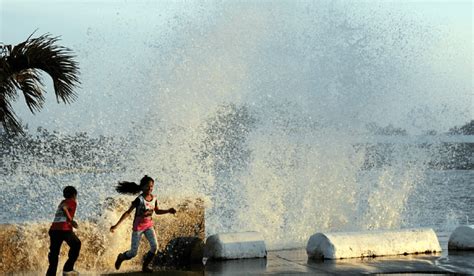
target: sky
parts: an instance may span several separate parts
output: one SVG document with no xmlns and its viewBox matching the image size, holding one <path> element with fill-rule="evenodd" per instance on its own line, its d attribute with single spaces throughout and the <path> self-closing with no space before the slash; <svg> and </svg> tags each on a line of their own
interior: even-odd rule
<svg viewBox="0 0 474 276">
<path fill-rule="evenodd" d="M 225 2 L 132 1 L 0 0 L 0 41 L 5 44 L 15 44 L 23 41 L 34 32 L 34 36 L 46 33 L 61 37 L 60 43 L 74 51 L 81 68 L 81 86 L 78 90 L 78 100 L 70 105 L 57 104 L 48 77 L 44 76 L 48 94 L 44 109 L 33 116 L 20 97 L 14 106 L 19 118 L 32 127 L 42 126 L 66 132 L 85 131 L 98 134 L 121 133 L 153 115 L 185 125 L 225 102 L 247 103 L 254 104 L 268 99 L 283 98 L 296 101 L 303 111 L 332 123 L 355 118 L 362 124 L 374 119 L 382 125 L 392 124 L 414 130 L 422 125 L 441 130 L 474 119 L 472 5 L 472 1 L 367 1 L 275 2 L 265 1 Z M 345 75 L 349 69 L 340 69 L 333 65 L 325 68 L 321 64 L 353 53 L 334 41 L 330 30 L 344 24 L 369 26 L 365 32 L 375 37 L 369 46 L 377 50 L 379 41 L 396 45 L 370 60 L 370 69 L 361 72 L 368 79 L 339 81 L 334 75 Z M 340 17 L 332 28 L 328 22 L 334 5 Z M 387 81 L 381 81 L 377 69 L 384 61 L 385 65 Z M 340 52 L 334 52 L 320 41 L 342 47 Z M 408 46 L 406 55 L 399 51 L 404 39 Z M 364 34 L 354 29 L 349 38 Z M 372 20 L 380 20 L 380 24 L 370 25 Z M 401 33 L 399 39 L 391 36 L 397 32 Z M 321 52 L 327 57 L 314 57 Z M 361 53 L 367 55 L 367 50 L 360 48 Z M 335 114 L 330 113 L 336 108 L 341 110 Z M 304 37 L 309 39 L 311 43 L 304 43 Z M 367 58 L 353 62 L 363 63 Z"/>
</svg>

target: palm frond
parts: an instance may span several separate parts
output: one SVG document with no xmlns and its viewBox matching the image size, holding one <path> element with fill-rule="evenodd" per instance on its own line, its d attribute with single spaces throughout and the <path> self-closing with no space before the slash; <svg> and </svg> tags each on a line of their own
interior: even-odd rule
<svg viewBox="0 0 474 276">
<path fill-rule="evenodd" d="M 79 77 L 79 69 L 78 64 L 74 59 L 75 57 L 70 49 L 62 46 L 56 45 L 60 37 L 51 37 L 48 33 L 37 38 L 30 39 L 13 47 L 9 58 L 14 62 L 10 62 L 11 71 L 15 73 L 27 69 L 39 69 L 49 74 L 52 79 L 56 96 L 58 101 L 62 101 L 66 103 L 70 103 L 76 99 L 76 94 L 73 89 L 80 84 Z"/>
<path fill-rule="evenodd" d="M 39 111 L 42 107 L 45 99 L 44 95 L 45 91 L 44 91 L 42 82 L 36 69 L 28 69 L 22 71 L 18 74 L 14 75 L 15 83 L 14 81 L 15 86 L 22 91 L 27 105 L 32 113 L 35 113 L 35 111 Z"/>
<path fill-rule="evenodd" d="M 11 104 L 14 100 L 16 95 L 15 91 L 16 89 L 14 84 L 10 82 L 3 82 L 0 86 L 0 119 L 2 126 L 6 131 L 8 133 L 12 132 L 13 133 L 23 133 L 21 126 L 12 108 Z"/>
<path fill-rule="evenodd" d="M 17 89 L 22 91 L 26 102 L 31 112 L 39 111 L 42 107 L 44 103 L 44 95 L 45 91 L 43 87 L 40 71 L 46 72 L 52 79 L 57 102 L 62 101 L 66 103 L 70 103 L 75 100 L 77 96 L 73 89 L 80 85 L 78 64 L 74 59 L 75 57 L 70 49 L 56 44 L 60 39 L 57 37 L 51 37 L 48 33 L 37 38 L 29 38 L 25 41 L 14 46 L 1 44 L 0 63 L 0 120 L 4 129 L 14 132 L 22 132 L 22 128 L 16 117 L 11 104 L 17 96 Z"/>
</svg>

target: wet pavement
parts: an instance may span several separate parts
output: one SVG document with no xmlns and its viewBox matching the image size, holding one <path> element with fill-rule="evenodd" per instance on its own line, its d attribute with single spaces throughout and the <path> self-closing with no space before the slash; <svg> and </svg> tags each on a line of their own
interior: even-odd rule
<svg viewBox="0 0 474 276">
<path fill-rule="evenodd" d="M 269 251 L 267 258 L 220 261 L 208 261 L 205 265 L 172 270 L 159 268 L 152 275 L 316 275 L 327 275 L 370 274 L 376 275 L 391 274 L 406 274 L 429 275 L 434 274 L 455 275 L 474 275 L 474 252 L 448 252 L 447 246 L 449 234 L 438 234 L 438 236 L 443 252 L 438 254 L 426 254 L 354 259 L 315 261 L 309 260 L 304 248 L 285 250 Z M 124 273 L 121 275 L 150 275 L 139 273 Z"/>
<path fill-rule="evenodd" d="M 308 260 L 306 252 L 304 248 L 299 249 L 272 251 L 268 252 L 268 259 L 235 260 L 219 262 L 210 262 L 206 263 L 205 270 L 205 275 L 234 275 L 238 274 L 245 275 L 282 275 L 327 274 L 331 275 L 344 274 L 461 274 L 474 275 L 474 252 L 448 252 L 447 245 L 449 237 L 449 233 L 437 234 L 442 248 L 442 253 L 429 255 L 425 254 L 415 255 L 382 257 L 358 259 L 330 260 L 320 261 Z"/>
<path fill-rule="evenodd" d="M 330 275 L 351 274 L 404 274 L 408 273 L 419 274 L 469 274 L 474 275 L 474 253 L 465 253 L 452 255 L 422 255 L 368 258 L 364 259 L 351 259 L 331 261 L 316 261 L 308 260 L 306 253 L 304 249 L 296 249 L 294 250 L 289 250 L 269 252 L 267 259 L 239 260 L 210 263 L 206 264 L 205 269 L 205 275 L 234 275 L 238 274 L 245 275 L 297 275 L 326 274 Z"/>
</svg>

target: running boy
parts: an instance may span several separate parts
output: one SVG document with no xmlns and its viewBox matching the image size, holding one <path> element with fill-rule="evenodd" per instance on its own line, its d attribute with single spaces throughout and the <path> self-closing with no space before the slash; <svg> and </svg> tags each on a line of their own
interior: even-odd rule
<svg viewBox="0 0 474 276">
<path fill-rule="evenodd" d="M 65 199 L 61 201 L 55 214 L 54 220 L 49 230 L 50 242 L 50 251 L 48 255 L 49 265 L 46 275 L 49 276 L 55 276 L 56 274 L 58 262 L 58 258 L 63 241 L 65 241 L 70 247 L 68 255 L 68 259 L 65 264 L 63 270 L 63 275 L 72 275 L 79 274 L 74 269 L 74 265 L 79 255 L 81 246 L 81 242 L 73 231 L 73 228 L 78 228 L 78 226 L 74 219 L 77 203 L 76 201 L 77 197 L 77 190 L 72 186 L 66 186 L 63 191 L 63 195 Z"/>
</svg>

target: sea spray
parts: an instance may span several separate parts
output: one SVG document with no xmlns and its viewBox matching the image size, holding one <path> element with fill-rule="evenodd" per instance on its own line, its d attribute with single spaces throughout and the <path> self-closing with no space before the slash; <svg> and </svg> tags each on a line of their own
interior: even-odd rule
<svg viewBox="0 0 474 276">
<path fill-rule="evenodd" d="M 83 66 L 84 88 L 79 101 L 88 102 L 71 118 L 56 114 L 54 121 L 58 128 L 75 123 L 91 132 L 105 133 L 111 139 L 105 144 L 85 135 L 74 138 L 61 133 L 37 139 L 38 152 L 31 154 L 31 144 L 2 156 L 1 222 L 50 221 L 65 185 L 75 185 L 79 193 L 78 220 L 96 220 L 101 214 L 101 203 L 115 194 L 113 187 L 119 181 L 138 181 L 145 173 L 156 179 L 155 193 L 164 196 L 183 196 L 206 199 L 206 235 L 218 232 L 256 230 L 263 233 L 270 249 L 302 246 L 310 233 L 326 230 L 336 231 L 420 226 L 443 223 L 435 220 L 429 210 L 437 209 L 427 166 L 436 149 L 400 144 L 405 134 L 394 131 L 389 142 L 372 130 L 392 125 L 408 130 L 408 135 L 435 127 L 441 131 L 459 118 L 468 119 L 470 107 L 465 100 L 470 92 L 431 62 L 434 54 L 441 60 L 445 51 L 436 46 L 442 33 L 415 14 L 379 3 L 361 4 L 342 1 L 319 1 L 313 3 L 291 2 L 251 4 L 231 3 L 201 6 L 194 15 L 169 17 L 166 26 L 154 24 L 154 17 L 141 16 L 148 23 L 140 26 L 130 18 L 116 26 L 118 31 L 91 27 L 86 39 L 75 45 Z M 445 87 L 458 87 L 440 103 L 433 100 L 446 93 Z M 27 198 L 30 208 L 22 208 L 19 198 Z M 57 147 L 72 144 L 79 147 Z M 92 119 L 82 122 L 83 117 Z"/>
<path fill-rule="evenodd" d="M 331 2 L 317 5 L 298 4 L 294 13 L 284 9 L 288 3 L 274 6 L 246 6 L 236 4 L 222 10 L 221 23 L 211 32 L 199 33 L 199 38 L 189 31 L 189 40 L 169 56 L 184 61 L 164 69 L 174 72 L 171 78 L 154 77 L 158 92 L 153 103 L 157 108 L 150 112 L 146 128 L 164 126 L 170 136 L 165 137 L 151 130 L 144 141 L 156 143 L 152 152 L 160 164 L 171 163 L 179 181 L 167 186 L 186 191 L 192 190 L 209 198 L 213 205 L 206 212 L 207 233 L 253 230 L 262 232 L 271 248 L 286 248 L 302 245 L 309 234 L 319 230 L 346 230 L 396 228 L 416 223 L 415 214 L 406 216 L 406 203 L 415 187 L 423 182 L 431 152 L 416 145 L 400 146 L 396 140 L 407 133 L 389 132 L 395 142 L 385 141 L 372 131 L 371 122 L 379 126 L 389 122 L 410 128 L 411 117 L 407 122 L 404 117 L 419 99 L 410 94 L 410 87 L 431 86 L 432 79 L 420 79 L 415 77 L 427 61 L 426 53 L 430 51 L 429 43 L 416 43 L 422 34 L 423 40 L 430 41 L 433 33 L 424 31 L 426 27 L 394 10 L 369 8 L 370 12 L 352 3 Z M 379 145 L 375 151 L 382 157 L 378 163 L 370 165 L 371 144 Z M 243 15 L 246 20 L 234 20 Z"/>
</svg>

